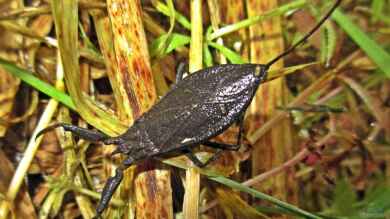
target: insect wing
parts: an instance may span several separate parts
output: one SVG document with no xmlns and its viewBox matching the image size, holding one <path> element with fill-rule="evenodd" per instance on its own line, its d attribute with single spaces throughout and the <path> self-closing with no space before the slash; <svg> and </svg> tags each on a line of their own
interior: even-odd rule
<svg viewBox="0 0 390 219">
<path fill-rule="evenodd" d="M 157 147 L 161 149 L 160 152 L 164 152 L 172 150 L 184 145 L 193 145 L 201 143 L 203 141 L 220 133 L 236 121 L 246 108 L 250 101 L 258 85 L 259 81 L 254 75 L 255 65 L 225 65 L 209 69 L 196 73 L 181 81 L 148 112 L 140 119 L 139 124 L 143 124 L 150 140 Z"/>
</svg>

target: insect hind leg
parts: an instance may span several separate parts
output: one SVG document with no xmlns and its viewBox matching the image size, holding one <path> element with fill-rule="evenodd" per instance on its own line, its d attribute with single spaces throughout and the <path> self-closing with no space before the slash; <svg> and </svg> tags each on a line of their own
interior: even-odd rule
<svg viewBox="0 0 390 219">
<path fill-rule="evenodd" d="M 46 133 L 47 132 L 59 127 L 62 127 L 65 131 L 69 131 L 73 133 L 75 135 L 83 139 L 90 141 L 95 141 L 93 142 L 101 141 L 110 142 L 108 143 L 114 142 L 110 137 L 100 132 L 79 127 L 71 124 L 63 123 L 58 123 L 47 127 L 39 132 L 36 136 L 36 138 Z"/>
<path fill-rule="evenodd" d="M 241 146 L 241 142 L 243 130 L 243 117 L 242 115 L 238 121 L 237 121 L 239 128 L 239 130 L 237 136 L 237 143 L 235 144 L 228 144 L 216 142 L 208 141 L 203 142 L 202 144 L 209 147 L 221 149 L 227 150 L 238 151 Z"/>
<path fill-rule="evenodd" d="M 244 120 L 244 114 L 242 114 L 237 122 L 237 124 L 239 127 L 239 129 L 237 137 L 237 143 L 236 143 L 238 146 L 239 147 L 241 146 L 242 134 L 243 134 Z"/>
<path fill-rule="evenodd" d="M 206 166 L 217 159 L 221 153 L 222 151 L 223 150 L 218 150 L 205 162 L 203 162 L 197 158 L 195 154 L 191 151 L 190 151 L 184 155 L 193 162 L 197 167 L 202 168 Z"/>
<path fill-rule="evenodd" d="M 216 148 L 226 150 L 230 150 L 237 151 L 240 147 L 240 145 L 238 144 L 228 144 L 216 142 L 208 141 L 201 143 L 204 145 L 212 148 Z"/>
</svg>

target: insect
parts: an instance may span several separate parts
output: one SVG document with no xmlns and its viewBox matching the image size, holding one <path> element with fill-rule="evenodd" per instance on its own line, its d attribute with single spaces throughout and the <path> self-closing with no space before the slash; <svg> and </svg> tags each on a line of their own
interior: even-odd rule
<svg viewBox="0 0 390 219">
<path fill-rule="evenodd" d="M 214 160 L 222 150 L 237 150 L 240 146 L 243 116 L 256 91 L 267 75 L 267 71 L 274 63 L 294 50 L 311 36 L 328 18 L 342 1 L 337 0 L 332 7 L 313 29 L 304 36 L 301 40 L 266 64 L 225 64 L 199 70 L 185 78 L 182 77 L 183 71 L 178 72 L 177 82 L 167 94 L 155 105 L 138 119 L 134 123 L 125 133 L 116 137 L 110 137 L 100 132 L 82 128 L 69 124 L 59 123 L 42 130 L 38 136 L 57 127 L 61 127 L 81 138 L 92 141 L 118 145 L 113 154 L 120 153 L 126 155 L 125 159 L 116 170 L 115 175 L 109 178 L 104 186 L 101 198 L 98 204 L 96 218 L 100 216 L 109 203 L 110 199 L 123 178 L 123 171 L 138 161 L 148 158 L 161 156 L 173 152 L 183 152 L 197 167 L 203 167 Z M 226 144 L 209 140 L 221 133 L 234 123 L 238 123 L 240 128 L 237 139 L 237 144 Z M 200 144 L 218 149 L 215 155 L 203 164 L 192 152 L 192 148 Z"/>
</svg>

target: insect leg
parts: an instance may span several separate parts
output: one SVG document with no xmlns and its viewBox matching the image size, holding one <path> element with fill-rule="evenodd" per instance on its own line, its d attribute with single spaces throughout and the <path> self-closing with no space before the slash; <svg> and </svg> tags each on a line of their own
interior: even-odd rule
<svg viewBox="0 0 390 219">
<path fill-rule="evenodd" d="M 202 168 L 206 166 L 217 159 L 223 150 L 217 150 L 213 156 L 211 157 L 205 162 L 204 163 L 197 158 L 193 153 L 192 151 L 189 152 L 185 154 L 197 167 Z"/>
<path fill-rule="evenodd" d="M 184 62 L 180 62 L 178 65 L 176 72 L 176 83 L 182 80 L 183 78 L 184 73 L 186 72 L 187 64 Z"/>
<path fill-rule="evenodd" d="M 226 144 L 217 142 L 207 141 L 205 142 L 202 143 L 202 144 L 209 147 L 222 149 L 227 150 L 232 150 L 234 151 L 239 149 L 240 147 L 240 145 L 238 144 L 234 145 L 236 144 Z"/>
<path fill-rule="evenodd" d="M 79 127 L 74 125 L 63 123 L 58 123 L 53 125 L 52 125 L 40 131 L 36 136 L 36 138 L 45 133 L 54 129 L 58 127 L 62 127 L 65 131 L 69 131 L 81 138 L 91 141 L 100 141 L 108 138 L 110 137 L 106 135 L 97 131 L 95 131 L 84 128 Z"/>
<path fill-rule="evenodd" d="M 239 125 L 239 129 L 237 137 L 237 145 L 240 146 L 241 144 L 243 130 L 244 122 L 244 112 L 240 117 L 238 121 L 237 122 L 238 127 Z"/>
<path fill-rule="evenodd" d="M 93 218 L 101 218 L 101 216 L 102 212 L 106 209 L 113 195 L 123 178 L 123 172 L 134 163 L 135 159 L 131 157 L 129 157 L 115 170 L 115 174 L 114 176 L 109 178 L 106 183 L 103 189 L 100 201 L 99 202 L 96 211 L 96 216 Z"/>
<path fill-rule="evenodd" d="M 231 150 L 236 151 L 240 148 L 241 144 L 242 135 L 243 131 L 243 115 L 242 115 L 237 122 L 239 129 L 237 137 L 237 143 L 235 144 L 227 144 L 216 142 L 207 141 L 202 143 L 204 145 L 209 147 L 222 149 L 227 150 Z"/>
<path fill-rule="evenodd" d="M 103 141 L 106 144 L 116 144 L 120 143 L 121 140 L 117 138 L 112 138 L 100 132 L 79 127 L 71 124 L 62 123 L 58 123 L 47 127 L 39 132 L 36 136 L 36 138 L 46 133 L 47 132 L 52 130 L 58 127 L 62 127 L 65 131 L 69 131 L 73 133 L 75 135 L 81 138 L 86 140 L 95 142 L 99 141 Z"/>
<path fill-rule="evenodd" d="M 204 163 L 197 158 L 192 152 L 189 152 L 184 155 L 193 162 L 193 165 L 194 163 L 197 167 L 201 167 L 200 168 L 204 166 Z"/>
</svg>

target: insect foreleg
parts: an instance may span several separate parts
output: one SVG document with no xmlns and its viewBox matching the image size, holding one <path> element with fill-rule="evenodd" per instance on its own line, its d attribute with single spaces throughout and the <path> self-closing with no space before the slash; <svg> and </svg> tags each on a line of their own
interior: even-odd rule
<svg viewBox="0 0 390 219">
<path fill-rule="evenodd" d="M 135 159 L 131 157 L 128 157 L 116 170 L 114 176 L 109 178 L 106 183 L 103 189 L 100 201 L 99 202 L 96 211 L 96 216 L 93 218 L 100 218 L 102 213 L 107 207 L 113 195 L 123 178 L 123 172 L 134 163 Z"/>
<path fill-rule="evenodd" d="M 121 139 L 116 138 L 112 138 L 100 132 L 79 127 L 74 125 L 63 123 L 58 123 L 41 130 L 36 136 L 36 138 L 45 133 L 54 129 L 58 127 L 62 127 L 65 131 L 69 131 L 71 132 L 78 137 L 79 137 L 86 140 L 96 142 L 101 141 L 105 144 L 117 144 L 121 142 Z"/>
<path fill-rule="evenodd" d="M 58 127 L 62 127 L 65 131 L 69 131 L 81 138 L 91 141 L 101 141 L 109 138 L 110 137 L 106 135 L 97 131 L 90 130 L 73 125 L 64 123 L 59 123 L 52 125 L 42 130 L 38 133 L 36 137 L 38 137 L 43 134 L 54 129 Z"/>
</svg>

